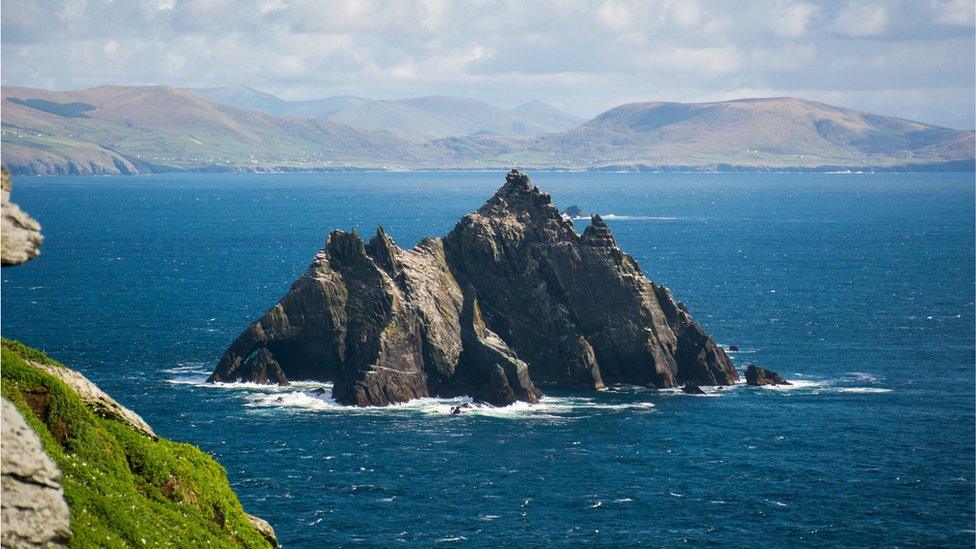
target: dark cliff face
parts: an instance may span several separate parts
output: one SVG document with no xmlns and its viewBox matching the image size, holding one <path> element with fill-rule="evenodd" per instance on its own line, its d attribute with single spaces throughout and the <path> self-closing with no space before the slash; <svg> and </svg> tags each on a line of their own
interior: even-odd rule
<svg viewBox="0 0 976 549">
<path fill-rule="evenodd" d="M 450 233 L 441 239 L 426 238 L 412 250 L 400 250 L 381 227 L 367 244 L 355 233 L 333 232 L 311 266 L 279 303 L 232 342 L 209 381 L 309 379 L 334 381 L 333 397 L 341 404 L 384 405 L 421 397 L 466 394 L 489 403 L 536 402 L 541 395 L 532 380 L 593 389 L 612 383 L 650 384 L 669 388 L 689 382 L 701 385 L 725 385 L 739 379 L 728 357 L 700 328 L 667 289 L 648 280 L 633 259 L 618 248 L 610 228 L 596 215 L 581 236 L 553 205 L 550 196 L 532 185 L 527 176 L 512 170 L 502 188 L 482 208 L 464 217 Z M 253 376 L 268 369 L 246 366 L 253 355 L 262 363 L 280 365 L 280 376 Z"/>
</svg>

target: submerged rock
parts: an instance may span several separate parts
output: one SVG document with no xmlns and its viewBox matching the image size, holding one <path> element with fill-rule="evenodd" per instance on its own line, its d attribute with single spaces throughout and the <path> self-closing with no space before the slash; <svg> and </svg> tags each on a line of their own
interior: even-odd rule
<svg viewBox="0 0 976 549">
<path fill-rule="evenodd" d="M 8 170 L 3 166 L 0 187 L 0 214 L 2 218 L 0 222 L 0 264 L 7 266 L 19 265 L 38 256 L 43 239 L 38 222 L 25 213 L 14 203 L 9 200 L 12 189 Z"/>
<path fill-rule="evenodd" d="M 633 259 L 617 247 L 613 234 L 598 215 L 580 236 L 553 205 L 550 196 L 531 184 L 527 176 L 513 169 L 499 191 L 483 207 L 464 217 L 444 238 L 425 238 L 411 250 L 400 249 L 380 226 L 367 244 L 354 232 L 333 231 L 307 271 L 293 285 L 288 293 L 230 345 L 208 381 L 229 381 L 241 378 L 251 357 L 268 353 L 288 379 L 334 381 L 333 398 L 341 404 L 384 405 L 422 397 L 467 395 L 498 406 L 516 401 L 536 402 L 541 395 L 533 381 L 565 386 L 600 388 L 610 382 L 673 388 L 688 382 L 701 385 L 729 384 L 739 378 L 725 352 L 708 337 L 667 289 L 648 280 Z"/>
<path fill-rule="evenodd" d="M 682 388 L 682 392 L 686 394 L 697 395 L 706 395 L 705 391 L 701 389 L 699 385 L 691 383 L 686 383 Z"/>
<path fill-rule="evenodd" d="M 581 218 L 587 216 L 580 207 L 575 205 L 571 205 L 564 211 L 564 215 L 565 215 L 571 218 Z"/>
<path fill-rule="evenodd" d="M 755 386 L 774 385 L 793 385 L 786 380 L 776 372 L 758 367 L 753 364 L 748 364 L 745 375 L 747 385 Z"/>
</svg>

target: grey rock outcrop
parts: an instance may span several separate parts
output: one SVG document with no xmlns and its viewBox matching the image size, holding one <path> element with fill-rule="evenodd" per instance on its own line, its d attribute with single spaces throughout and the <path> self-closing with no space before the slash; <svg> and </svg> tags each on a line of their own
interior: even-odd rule
<svg viewBox="0 0 976 549">
<path fill-rule="evenodd" d="M 779 385 L 791 385 L 793 384 L 786 380 L 780 375 L 774 371 L 758 367 L 753 364 L 748 364 L 745 374 L 746 384 L 752 386 Z"/>
<path fill-rule="evenodd" d="M 237 380 L 251 357 L 267 351 L 288 378 L 334 381 L 333 398 L 343 404 L 382 405 L 428 396 L 466 394 L 489 403 L 536 402 L 541 395 L 533 381 L 596 389 L 613 382 L 676 388 L 687 382 L 702 385 L 727 385 L 739 378 L 726 354 L 708 337 L 667 289 L 646 279 L 634 259 L 619 249 L 609 228 L 598 215 L 580 236 L 573 225 L 525 175 L 513 170 L 500 190 L 480 209 L 466 216 L 443 238 L 425 238 L 411 250 L 400 249 L 381 227 L 367 244 L 354 232 L 333 231 L 311 265 L 279 303 L 248 328 L 229 346 L 209 381 Z"/>
<path fill-rule="evenodd" d="M 13 548 L 30 547 L 66 547 L 71 538 L 69 509 L 65 501 L 60 483 L 61 473 L 57 466 L 44 451 L 40 440 L 14 406 L 4 398 L 0 400 L 2 407 L 2 456 L 0 460 L 0 486 L 2 493 L 0 500 L 0 546 Z"/>
<path fill-rule="evenodd" d="M 137 414 L 133 411 L 120 404 L 80 373 L 74 370 L 43 363 L 31 361 L 30 364 L 59 379 L 75 392 L 84 404 L 99 416 L 120 421 L 140 433 L 155 440 L 159 439 L 152 428 Z"/>
<path fill-rule="evenodd" d="M 14 203 L 9 200 L 12 188 L 8 170 L 4 167 L 2 171 L 2 186 L 0 205 L 0 264 L 7 266 L 19 265 L 38 256 L 43 239 L 38 222 L 23 211 Z"/>
<path fill-rule="evenodd" d="M 248 513 L 244 513 L 251 525 L 260 532 L 272 547 L 278 547 L 279 545 L 275 531 L 268 522 L 261 518 Z"/>
</svg>

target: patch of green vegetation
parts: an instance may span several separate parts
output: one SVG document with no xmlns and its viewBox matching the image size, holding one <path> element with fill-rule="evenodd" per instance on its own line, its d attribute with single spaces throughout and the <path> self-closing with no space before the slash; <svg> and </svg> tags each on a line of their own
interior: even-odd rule
<svg viewBox="0 0 976 549">
<path fill-rule="evenodd" d="M 127 547 L 144 545 L 190 547 L 267 547 L 268 543 L 250 523 L 228 482 L 224 468 L 211 457 L 192 445 L 162 439 L 154 440 L 140 434 L 121 422 L 96 416 L 67 385 L 28 362 L 33 361 L 62 366 L 39 351 L 5 338 L 2 342 L 2 367 L 0 374 L 2 395 L 13 403 L 39 436 L 46 451 L 61 469 L 65 497 L 71 512 L 72 545 L 76 547 Z"/>
<path fill-rule="evenodd" d="M 87 112 L 95 109 L 95 106 L 87 103 L 80 102 L 60 103 L 39 99 L 23 99 L 10 97 L 8 100 L 13 103 L 23 105 L 44 112 L 68 118 L 88 118 Z"/>
</svg>

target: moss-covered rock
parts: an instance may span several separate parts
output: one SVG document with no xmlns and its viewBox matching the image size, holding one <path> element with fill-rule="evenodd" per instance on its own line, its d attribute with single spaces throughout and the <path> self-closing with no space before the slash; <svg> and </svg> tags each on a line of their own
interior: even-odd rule
<svg viewBox="0 0 976 549">
<path fill-rule="evenodd" d="M 245 512 L 228 482 L 224 468 L 211 457 L 192 445 L 154 438 L 136 430 L 119 418 L 99 416 L 63 381 L 39 366 L 65 368 L 41 352 L 13 341 L 2 340 L 2 395 L 15 405 L 28 424 L 38 435 L 46 452 L 61 470 L 64 493 L 71 515 L 72 547 L 175 546 L 232 546 L 267 547 L 274 537 L 260 531 Z"/>
</svg>

